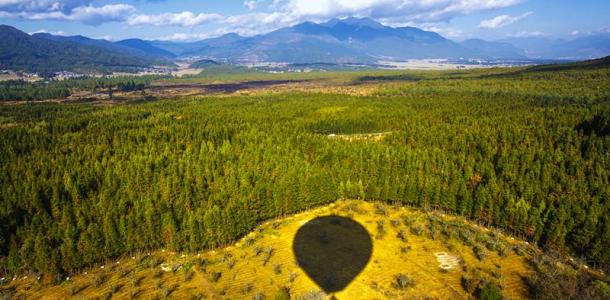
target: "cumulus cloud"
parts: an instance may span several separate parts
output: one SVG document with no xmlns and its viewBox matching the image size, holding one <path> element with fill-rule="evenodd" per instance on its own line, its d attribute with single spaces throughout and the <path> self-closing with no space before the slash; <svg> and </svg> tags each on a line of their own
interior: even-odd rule
<svg viewBox="0 0 610 300">
<path fill-rule="evenodd" d="M 244 6 L 250 10 L 253 10 L 259 7 L 257 6 L 265 0 L 245 0 L 243 3 Z"/>
<path fill-rule="evenodd" d="M 78 1 L 66 1 L 66 3 L 60 3 L 56 2 L 52 4 L 45 0 L 37 1 L 0 0 L 0 8 L 7 8 L 10 10 L 0 10 L 0 16 L 6 18 L 30 20 L 45 20 L 68 21 L 77 21 L 92 25 L 98 25 L 105 22 L 118 21 L 122 21 L 137 10 L 132 5 L 124 4 L 111 4 L 100 6 L 86 5 L 72 7 L 66 11 L 67 3 L 71 6 Z M 22 4 L 24 9 L 19 11 L 15 10 L 16 7 L 20 7 Z M 12 2 L 21 2 L 16 4 Z"/>
<path fill-rule="evenodd" d="M 526 0 L 242 0 L 243 5 L 252 11 L 247 13 L 224 17 L 217 14 L 193 12 L 188 11 L 176 13 L 148 14 L 138 13 L 133 5 L 117 3 L 96 7 L 102 0 L 0 0 L 0 18 L 18 18 L 34 20 L 56 20 L 77 21 L 95 25 L 110 21 L 121 21 L 128 25 L 170 26 L 191 27 L 210 22 L 218 22 L 221 26 L 217 33 L 235 32 L 245 35 L 251 35 L 265 33 L 282 27 L 291 26 L 304 21 L 322 22 L 332 18 L 352 16 L 357 17 L 369 17 L 388 25 L 408 22 L 416 26 L 424 24 L 435 24 L 436 29 L 445 31 L 447 35 L 456 36 L 460 33 L 448 27 L 449 21 L 458 16 L 484 11 L 488 11 L 512 6 Z M 140 1 L 161 1 L 159 0 L 136 0 Z"/>
<path fill-rule="evenodd" d="M 528 17 L 534 13 L 532 12 L 527 12 L 519 16 L 501 15 L 487 20 L 483 20 L 478 26 L 478 28 L 490 29 L 494 29 L 501 28 L 506 26 L 520 21 Z"/>
<path fill-rule="evenodd" d="M 63 1 L 55 0 L 0 0 L 0 10 L 7 12 L 45 12 L 54 11 L 69 12 L 74 8 L 80 6 L 87 6 L 94 2 L 93 0 L 61 0 Z"/>
<path fill-rule="evenodd" d="M 203 13 L 197 14 L 187 11 L 179 13 L 167 13 L 152 15 L 141 14 L 132 16 L 126 21 L 130 25 L 142 25 L 165 26 L 169 25 L 174 26 L 190 27 L 214 21 L 220 20 L 224 17 L 218 14 L 205 14 Z"/>
</svg>

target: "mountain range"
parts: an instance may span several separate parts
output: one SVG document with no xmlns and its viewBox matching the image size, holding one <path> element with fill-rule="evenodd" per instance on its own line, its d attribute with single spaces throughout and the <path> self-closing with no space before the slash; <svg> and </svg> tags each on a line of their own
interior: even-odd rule
<svg viewBox="0 0 610 300">
<path fill-rule="evenodd" d="M 305 22 L 291 27 L 282 28 L 269 33 L 250 37 L 245 37 L 232 33 L 217 37 L 194 42 L 151 41 L 132 39 L 115 42 L 78 36 L 59 36 L 43 33 L 30 35 L 7 25 L 0 25 L 0 69 L 8 69 L 32 71 L 48 71 L 94 69 L 132 69 L 157 65 L 172 66 L 175 59 L 193 57 L 236 63 L 269 62 L 302 63 L 349 63 L 370 64 L 382 60 L 435 59 L 486 59 L 491 60 L 556 59 L 579 60 L 601 57 L 610 54 L 610 34 L 602 33 L 582 37 L 571 40 L 553 40 L 542 37 L 512 38 L 496 41 L 473 39 L 458 42 L 450 40 L 436 33 L 412 27 L 389 27 L 367 18 L 348 18 L 344 19 L 334 19 L 324 23 Z"/>
</svg>

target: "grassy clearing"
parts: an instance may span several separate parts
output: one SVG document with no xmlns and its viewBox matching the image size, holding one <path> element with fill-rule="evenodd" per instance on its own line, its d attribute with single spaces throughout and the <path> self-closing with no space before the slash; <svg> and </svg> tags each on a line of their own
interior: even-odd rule
<svg viewBox="0 0 610 300">
<path fill-rule="evenodd" d="M 56 299 L 75 298 L 189 299 L 258 299 L 274 299 L 281 296 L 310 297 L 322 296 L 320 289 L 298 266 L 292 250 L 293 237 L 301 225 L 318 216 L 335 215 L 350 217 L 365 227 L 373 239 L 373 254 L 367 266 L 345 289 L 335 294 L 338 299 L 425 297 L 448 299 L 466 298 L 483 282 L 490 282 L 501 289 L 503 296 L 509 299 L 517 299 L 529 296 L 522 278 L 533 272 L 526 259 L 537 251 L 523 242 L 508 238 L 501 234 L 471 225 L 460 219 L 435 213 L 427 214 L 413 209 L 353 200 L 343 201 L 288 217 L 266 222 L 238 242 L 228 247 L 197 254 L 182 254 L 162 250 L 149 253 L 143 253 L 95 267 L 54 286 L 39 285 L 34 278 L 19 279 L 8 283 L 15 290 L 15 297 Z M 490 240 L 512 250 L 505 253 L 487 245 Z M 484 249 L 485 257 L 478 259 L 474 250 L 477 246 Z M 520 255 L 515 252 L 515 248 L 525 249 Z"/>
</svg>

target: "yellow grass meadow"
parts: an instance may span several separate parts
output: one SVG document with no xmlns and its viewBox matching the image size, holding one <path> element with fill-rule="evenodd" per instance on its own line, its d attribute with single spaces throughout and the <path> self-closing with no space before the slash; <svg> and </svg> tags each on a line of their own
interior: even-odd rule
<svg viewBox="0 0 610 300">
<path fill-rule="evenodd" d="M 536 251 L 525 243 L 467 222 L 461 219 L 434 212 L 428 214 L 410 208 L 356 200 L 341 200 L 332 204 L 293 215 L 265 222 L 248 235 L 229 247 L 195 254 L 173 252 L 166 250 L 140 254 L 93 267 L 55 286 L 46 287 L 36 283 L 36 278 L 18 278 L 10 283 L 17 291 L 17 296 L 29 299 L 110 299 L 284 299 L 287 295 L 294 299 L 381 299 L 467 299 L 471 297 L 465 287 L 464 279 L 474 277 L 496 281 L 506 299 L 520 299 L 528 296 L 523 280 L 531 271 L 525 257 Z M 350 218 L 365 227 L 372 240 L 372 254 L 364 269 L 343 290 L 328 295 L 299 267 L 293 251 L 293 239 L 299 228 L 314 218 L 332 215 Z M 466 245 L 458 238 L 432 238 L 427 229 L 418 234 L 418 228 L 425 228 L 430 216 L 449 224 L 463 224 L 478 236 L 496 236 L 511 249 L 523 247 L 528 250 L 520 255 L 513 251 L 500 256 L 496 251 L 486 251 L 485 259 L 479 260 L 470 246 Z M 409 286 L 397 284 L 397 276 L 402 275 L 409 279 Z"/>
</svg>

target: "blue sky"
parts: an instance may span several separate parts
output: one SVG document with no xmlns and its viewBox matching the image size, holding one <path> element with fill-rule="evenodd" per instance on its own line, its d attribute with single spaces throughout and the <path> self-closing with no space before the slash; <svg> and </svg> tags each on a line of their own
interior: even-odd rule
<svg viewBox="0 0 610 300">
<path fill-rule="evenodd" d="M 509 37 L 542 36 L 553 38 L 569 38 L 601 32 L 610 32 L 610 1 L 606 0 L 394 0 L 226 0 L 222 1 L 166 0 L 0 0 L 0 23 L 14 26 L 28 33 L 43 32 L 65 35 L 79 35 L 116 40 L 134 37 L 148 39 L 181 40 L 197 40 L 232 32 L 244 35 L 254 35 L 306 21 L 323 21 L 337 17 L 370 17 L 389 26 L 413 26 L 434 31 L 454 40 L 477 38 L 496 40 Z"/>
</svg>

